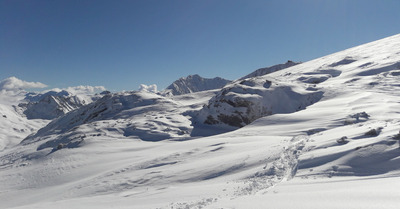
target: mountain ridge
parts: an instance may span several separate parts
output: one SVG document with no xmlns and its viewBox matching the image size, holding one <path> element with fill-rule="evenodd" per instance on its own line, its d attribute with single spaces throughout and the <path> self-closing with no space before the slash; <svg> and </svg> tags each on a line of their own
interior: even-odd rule
<svg viewBox="0 0 400 209">
<path fill-rule="evenodd" d="M 300 62 L 294 62 L 290 60 L 289 59 L 286 63 L 274 65 L 272 66 L 258 69 L 255 71 L 237 80 L 243 80 L 249 78 L 261 76 L 265 75 L 281 70 L 297 65 L 302 63 Z"/>
</svg>

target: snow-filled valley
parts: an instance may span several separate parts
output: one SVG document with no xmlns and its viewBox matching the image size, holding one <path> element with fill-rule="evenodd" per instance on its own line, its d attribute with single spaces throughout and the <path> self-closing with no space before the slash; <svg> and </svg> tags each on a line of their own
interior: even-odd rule
<svg viewBox="0 0 400 209">
<path fill-rule="evenodd" d="M 204 88 L 204 79 L 196 78 L 196 83 L 190 83 L 190 79 L 181 79 L 178 89 L 190 89 L 178 93 L 139 91 L 111 93 L 107 92 L 94 95 L 74 95 L 69 93 L 27 96 L 26 92 L 0 91 L 0 208 L 241 208 L 400 208 L 400 34 L 302 63 L 288 63 L 261 69 L 223 86 L 208 83 Z"/>
</svg>

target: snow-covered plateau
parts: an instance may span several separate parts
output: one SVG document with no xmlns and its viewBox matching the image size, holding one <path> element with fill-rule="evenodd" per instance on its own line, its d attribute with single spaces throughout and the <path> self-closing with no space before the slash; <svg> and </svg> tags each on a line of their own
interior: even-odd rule
<svg viewBox="0 0 400 209">
<path fill-rule="evenodd" d="M 276 208 L 400 208 L 400 34 L 302 63 L 288 63 L 261 69 L 239 79 L 215 88 L 207 87 L 201 85 L 215 86 L 197 77 L 193 79 L 181 79 L 178 93 L 168 94 L 164 92 L 138 91 L 100 94 L 96 96 L 62 95 L 54 94 L 27 97 L 26 92 L 0 91 L 0 208 L 41 208 Z"/>
</svg>

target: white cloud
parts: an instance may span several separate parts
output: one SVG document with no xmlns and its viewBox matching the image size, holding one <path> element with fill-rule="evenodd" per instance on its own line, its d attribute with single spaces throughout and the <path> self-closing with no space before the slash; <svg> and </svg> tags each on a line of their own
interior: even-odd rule
<svg viewBox="0 0 400 209">
<path fill-rule="evenodd" d="M 141 84 L 139 88 L 139 91 L 150 92 L 155 93 L 159 92 L 157 90 L 157 85 L 155 84 L 149 85 Z"/>
<path fill-rule="evenodd" d="M 48 86 L 44 84 L 39 82 L 29 82 L 21 80 L 15 77 L 10 77 L 0 81 L 0 90 L 19 90 L 35 88 L 44 88 Z"/>
<path fill-rule="evenodd" d="M 86 85 L 86 86 L 81 85 L 79 86 L 70 87 L 59 89 L 61 88 L 55 88 L 50 90 L 50 91 L 54 91 L 59 92 L 63 90 L 65 90 L 75 95 L 82 94 L 87 95 L 85 94 L 90 94 L 99 93 L 106 90 L 107 89 L 103 86 L 90 86 Z"/>
<path fill-rule="evenodd" d="M 21 80 L 15 77 L 10 77 L 0 81 L 0 91 L 12 91 L 23 90 L 39 88 L 45 88 L 48 86 L 44 84 L 39 82 L 29 82 Z M 106 90 L 107 89 L 103 86 L 87 86 L 82 85 L 78 86 L 63 88 L 54 88 L 49 90 L 45 90 L 43 93 L 50 91 L 54 91 L 59 92 L 63 90 L 65 90 L 71 93 L 76 95 L 79 94 L 90 94 L 99 93 Z"/>
<path fill-rule="evenodd" d="M 86 86 L 81 85 L 79 86 L 72 87 L 68 87 L 64 90 L 66 90 L 72 93 L 79 94 L 89 94 L 98 93 L 106 90 L 107 89 L 103 86 L 90 86 L 86 85 Z"/>
</svg>

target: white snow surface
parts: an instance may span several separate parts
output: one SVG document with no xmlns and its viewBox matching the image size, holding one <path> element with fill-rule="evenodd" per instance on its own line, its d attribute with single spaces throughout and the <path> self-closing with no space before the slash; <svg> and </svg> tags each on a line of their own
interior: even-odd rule
<svg viewBox="0 0 400 209">
<path fill-rule="evenodd" d="M 83 90 L 78 94 L 78 90 L 73 93 L 63 90 L 59 90 L 55 89 L 41 93 L 33 92 L 27 92 L 22 88 L 28 88 L 39 87 L 43 84 L 36 82 L 26 82 L 14 77 L 13 77 L 2 80 L 3 89 L 0 92 L 0 114 L 1 118 L 0 123 L 0 151 L 10 146 L 13 146 L 19 143 L 30 134 L 34 134 L 37 130 L 43 127 L 53 119 L 63 115 L 86 104 L 88 104 L 102 97 L 102 94 L 88 94 L 89 90 L 96 87 L 82 86 L 75 87 L 73 88 Z M 90 89 L 86 91 L 82 89 Z"/>
<path fill-rule="evenodd" d="M 26 138 L 18 145 L 5 147 L 0 152 L 0 208 L 196 208 L 398 208 L 400 204 L 400 145 L 400 35 L 395 35 L 265 75 L 244 80 L 247 85 L 239 81 L 232 86 L 244 85 L 248 87 L 228 92 L 233 96 L 267 104 L 273 99 L 276 110 L 233 131 L 206 137 L 190 137 L 190 119 L 205 105 L 209 105 L 224 90 L 208 91 L 166 98 L 149 92 L 129 92 L 110 94 L 93 103 L 73 111 L 53 121 L 34 135 Z M 293 110 L 290 103 L 320 93 L 318 100 L 308 103 L 299 109 Z M 2 97 L 1 113 L 13 122 L 19 118 L 12 116 L 8 98 Z M 283 88 L 283 93 L 267 95 L 271 90 Z M 28 120 L 15 122 L 19 125 L 29 126 Z M 298 95 L 293 100 L 291 95 L 283 97 L 288 92 Z M 19 136 L 8 130 L 7 137 Z M 224 128 L 214 124 L 209 126 L 216 129 Z M 0 125 L 7 123 L 2 117 Z M 266 80 L 271 81 L 270 85 L 264 85 Z M 291 111 L 277 111 L 287 108 Z"/>
<path fill-rule="evenodd" d="M 24 100 L 26 92 L 24 91 L 14 90 L 10 91 L 2 90 L 0 93 L 0 151 L 4 150 L 5 148 L 13 146 L 19 143 L 23 139 L 27 136 L 31 134 L 36 132 L 37 130 L 45 125 L 50 121 L 47 120 L 28 120 L 22 112 L 23 112 L 22 108 L 18 107 L 18 104 Z"/>
</svg>

